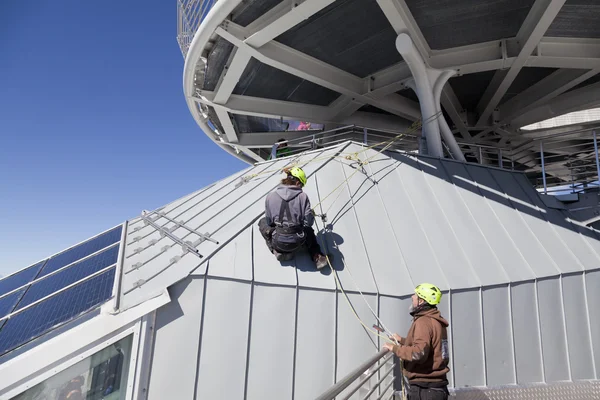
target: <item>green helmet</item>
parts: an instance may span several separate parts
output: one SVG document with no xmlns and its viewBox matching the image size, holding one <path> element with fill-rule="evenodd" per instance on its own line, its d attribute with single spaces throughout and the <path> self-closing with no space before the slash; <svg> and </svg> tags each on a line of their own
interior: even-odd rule
<svg viewBox="0 0 600 400">
<path fill-rule="evenodd" d="M 435 305 L 439 304 L 441 300 L 442 294 L 439 288 L 432 284 L 426 283 L 422 283 L 415 288 L 415 292 L 417 296 L 425 301 L 431 305 Z"/>
<path fill-rule="evenodd" d="M 302 184 L 304 186 L 306 185 L 307 181 L 307 179 L 304 171 L 299 167 L 294 167 L 289 170 L 289 174 L 293 176 L 299 180 Z"/>
</svg>

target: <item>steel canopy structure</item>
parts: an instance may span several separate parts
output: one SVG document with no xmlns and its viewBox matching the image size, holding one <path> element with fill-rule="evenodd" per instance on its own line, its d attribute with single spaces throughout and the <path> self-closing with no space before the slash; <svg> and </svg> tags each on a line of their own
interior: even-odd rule
<svg viewBox="0 0 600 400">
<path fill-rule="evenodd" d="M 510 167 L 528 172 L 533 181 L 542 181 L 539 138 L 548 135 L 547 130 L 524 134 L 521 127 L 558 115 L 595 106 L 599 103 L 600 41 L 600 4 L 592 0 L 500 0 L 496 1 L 386 0 L 312 0 L 298 1 L 256 0 L 179 0 L 178 5 L 178 40 L 185 58 L 184 91 L 190 111 L 204 132 L 225 150 L 250 163 L 268 158 L 263 142 L 298 137 L 298 132 L 286 130 L 286 119 L 324 124 L 325 131 L 344 125 L 359 125 L 374 129 L 404 131 L 421 116 L 422 102 L 411 87 L 415 77 L 406 58 L 401 55 L 396 45 L 397 35 L 407 35 L 426 69 L 446 72 L 451 77 L 440 90 L 441 111 L 467 160 Z M 582 143 L 581 136 L 565 136 L 559 153 L 550 153 L 546 150 L 548 174 L 561 184 L 573 180 L 590 182 L 598 178 L 591 167 L 584 178 L 572 177 L 575 159 L 594 157 L 591 131 Z M 443 134 L 446 156 L 453 142 Z M 494 153 L 493 158 L 480 155 L 481 147 Z"/>
</svg>

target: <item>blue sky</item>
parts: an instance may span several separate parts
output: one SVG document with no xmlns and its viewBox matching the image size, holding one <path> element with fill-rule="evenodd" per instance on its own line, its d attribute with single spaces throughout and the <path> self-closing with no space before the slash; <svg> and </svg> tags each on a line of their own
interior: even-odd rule
<svg viewBox="0 0 600 400">
<path fill-rule="evenodd" d="M 174 0 L 148 1 L 2 0 L 0 6 L 0 198 L 0 275 L 5 275 L 74 244 L 137 215 L 144 209 L 153 209 L 242 169 L 245 165 L 213 144 L 195 123 L 188 111 L 182 92 L 183 59 L 176 41 L 176 4 Z"/>
</svg>

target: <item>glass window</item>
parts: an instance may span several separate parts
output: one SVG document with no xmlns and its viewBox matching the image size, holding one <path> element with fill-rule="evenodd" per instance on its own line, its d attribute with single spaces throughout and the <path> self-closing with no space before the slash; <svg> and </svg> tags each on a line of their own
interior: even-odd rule
<svg viewBox="0 0 600 400">
<path fill-rule="evenodd" d="M 129 364 L 131 358 L 132 336 L 131 335 L 107 347 L 84 360 L 81 361 L 13 398 L 15 400 L 124 400 L 126 395 Z"/>
</svg>

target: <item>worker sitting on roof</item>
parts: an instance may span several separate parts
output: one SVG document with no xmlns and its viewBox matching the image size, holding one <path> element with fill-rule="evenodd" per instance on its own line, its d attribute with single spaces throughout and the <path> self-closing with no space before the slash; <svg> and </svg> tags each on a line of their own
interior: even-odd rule
<svg viewBox="0 0 600 400">
<path fill-rule="evenodd" d="M 407 387 L 408 399 L 421 399 L 444 400 L 448 399 L 447 377 L 449 358 L 447 335 L 448 322 L 443 318 L 437 308 L 442 296 L 440 289 L 432 284 L 424 283 L 417 286 L 413 295 L 410 314 L 414 319 L 405 339 L 396 334 L 393 335 L 399 344 L 384 343 L 384 347 L 393 352 L 404 361 L 403 377 Z"/>
<path fill-rule="evenodd" d="M 259 230 L 266 241 L 270 251 L 281 261 L 292 259 L 296 251 L 305 245 L 318 270 L 328 265 L 326 257 L 322 253 L 311 225 L 315 222 L 308 196 L 301 190 L 307 181 L 304 171 L 297 166 L 284 171 L 286 175 L 274 192 L 267 195 L 265 206 L 265 217 L 259 221 Z"/>
</svg>

